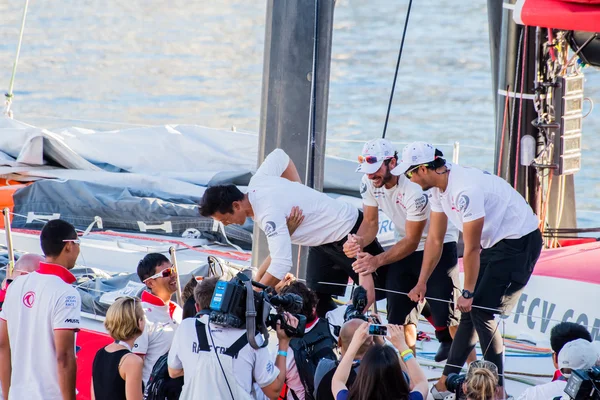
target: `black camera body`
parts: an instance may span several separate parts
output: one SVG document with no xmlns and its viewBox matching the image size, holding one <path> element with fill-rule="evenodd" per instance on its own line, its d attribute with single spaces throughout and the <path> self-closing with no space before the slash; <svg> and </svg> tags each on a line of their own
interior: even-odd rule
<svg viewBox="0 0 600 400">
<path fill-rule="evenodd" d="M 597 388 L 600 388 L 600 367 L 597 366 L 587 370 L 573 370 L 565 388 L 564 391 L 572 400 L 585 400 L 589 399 L 600 400 L 600 393 Z"/>
<path fill-rule="evenodd" d="M 467 398 L 463 391 L 463 384 L 466 379 L 466 374 L 450 373 L 447 378 L 446 382 L 446 386 L 449 392 L 455 392 L 455 400 L 463 400 Z"/>
<path fill-rule="evenodd" d="M 256 326 L 265 337 L 265 343 L 268 343 L 268 334 L 265 328 L 270 327 L 275 329 L 279 321 L 288 337 L 303 337 L 306 324 L 306 317 L 298 313 L 302 309 L 303 301 L 299 295 L 290 293 L 283 295 L 277 295 L 274 289 L 253 281 L 242 272 L 229 281 L 218 281 L 210 304 L 211 313 L 209 319 L 214 324 L 226 327 L 255 330 Z M 298 326 L 294 327 L 287 324 L 283 316 L 282 311 L 286 311 L 298 318 Z M 277 307 L 279 313 L 271 314 L 271 307 Z M 254 338 L 255 332 L 248 331 L 249 339 L 251 345 L 250 335 Z M 253 290 L 253 286 L 263 290 L 260 291 Z"/>
<path fill-rule="evenodd" d="M 366 307 L 368 302 L 367 295 L 367 291 L 361 286 L 357 286 L 354 290 L 352 297 L 352 304 L 348 305 L 346 310 L 344 314 L 344 323 L 352 319 L 360 319 L 368 322 L 368 318 L 363 312 Z"/>
</svg>

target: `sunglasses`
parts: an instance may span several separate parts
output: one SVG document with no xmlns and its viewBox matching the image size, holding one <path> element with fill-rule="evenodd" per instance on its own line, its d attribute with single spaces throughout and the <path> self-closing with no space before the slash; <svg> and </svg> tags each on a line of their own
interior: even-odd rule
<svg viewBox="0 0 600 400">
<path fill-rule="evenodd" d="M 410 180 L 412 177 L 413 173 L 423 165 L 418 165 L 406 171 L 404 175 L 405 175 L 406 178 Z"/>
<path fill-rule="evenodd" d="M 79 239 L 64 239 L 66 240 L 62 240 L 62 242 L 71 242 L 75 244 L 81 244 L 81 240 Z"/>
<path fill-rule="evenodd" d="M 169 277 L 175 273 L 175 270 L 173 266 L 169 268 L 167 268 L 156 274 L 143 280 L 143 283 L 151 279 L 162 278 L 160 277 L 165 278 Z"/>
<path fill-rule="evenodd" d="M 358 157 L 358 161 L 359 163 L 363 163 L 365 162 L 369 164 L 374 164 L 380 161 L 384 161 L 393 157 L 385 157 L 382 159 L 380 159 L 376 156 L 369 155 L 367 156 L 359 155 Z"/>
</svg>

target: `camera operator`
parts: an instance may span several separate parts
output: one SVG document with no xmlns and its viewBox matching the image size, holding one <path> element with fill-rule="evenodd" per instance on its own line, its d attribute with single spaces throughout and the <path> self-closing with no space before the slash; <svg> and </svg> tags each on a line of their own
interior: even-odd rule
<svg viewBox="0 0 600 400">
<path fill-rule="evenodd" d="M 448 386 L 451 386 L 452 376 L 456 376 L 456 400 L 462 399 L 473 400 L 494 400 L 496 389 L 498 382 L 498 370 L 495 364 L 484 360 L 479 360 L 471 363 L 465 376 L 455 374 L 448 377 Z"/>
<path fill-rule="evenodd" d="M 347 352 L 344 355 L 333 377 L 331 391 L 336 400 L 372 400 L 385 399 L 424 400 L 428 394 L 428 382 L 414 355 L 406 343 L 402 326 L 392 325 L 387 325 L 388 338 L 398 351 L 406 366 L 409 377 L 413 384 L 414 390 L 410 392 L 410 387 L 404 375 L 398 355 L 392 346 L 372 345 L 367 351 L 362 359 L 360 368 L 354 383 L 349 392 L 346 385 L 355 357 L 365 342 L 370 339 L 369 330 L 369 324 L 363 323 L 355 332 Z"/>
<path fill-rule="evenodd" d="M 555 369 L 556 369 L 553 381 L 526 389 L 518 398 L 518 400 L 547 400 L 555 397 L 564 395 L 564 390 L 568 380 L 562 375 L 559 365 L 559 355 L 566 344 L 576 340 L 584 340 L 588 342 L 592 340 L 591 335 L 585 327 L 579 324 L 572 322 L 561 322 L 552 328 L 550 334 L 550 344 L 553 352 L 552 359 Z"/>
<path fill-rule="evenodd" d="M 287 400 L 303 400 L 311 397 L 315 387 L 315 372 L 320 360 L 337 360 L 337 356 L 333 349 L 336 345 L 336 340 L 331 333 L 329 323 L 326 319 L 318 317 L 316 311 L 318 300 L 316 294 L 303 283 L 298 281 L 293 281 L 287 285 L 282 287 L 280 291 L 281 295 L 292 293 L 301 296 L 303 300 L 303 306 L 301 312 L 306 318 L 306 326 L 304 336 L 300 338 L 292 338 L 290 345 L 290 351 L 286 351 L 287 361 L 286 385 L 288 390 L 287 395 Z M 278 349 L 278 355 L 282 349 Z"/>
<path fill-rule="evenodd" d="M 172 378 L 185 375 L 185 384 L 181 396 L 182 400 L 196 398 L 251 399 L 254 381 L 258 384 L 266 396 L 272 399 L 276 399 L 285 381 L 286 367 L 286 356 L 278 355 L 274 365 L 267 347 L 255 350 L 248 344 L 246 330 L 219 326 L 210 322 L 207 312 L 210 308 L 211 301 L 218 279 L 208 278 L 199 283 L 193 291 L 199 313 L 198 317 L 184 320 L 175 334 L 168 359 L 169 374 Z M 277 335 L 281 352 L 287 351 L 290 339 L 278 324 Z M 297 319 L 286 313 L 287 323 L 293 326 L 297 325 Z M 256 341 L 262 344 L 259 336 Z M 205 344 L 209 351 L 203 349 Z"/>
</svg>

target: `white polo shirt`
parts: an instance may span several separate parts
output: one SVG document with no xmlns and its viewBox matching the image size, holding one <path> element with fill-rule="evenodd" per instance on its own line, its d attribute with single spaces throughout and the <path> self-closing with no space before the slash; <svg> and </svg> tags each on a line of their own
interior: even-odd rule
<svg viewBox="0 0 600 400">
<path fill-rule="evenodd" d="M 147 291 L 144 291 L 141 296 L 142 304 L 145 314 L 146 322 L 144 330 L 142 334 L 135 342 L 133 349 L 134 353 L 145 356 L 144 361 L 142 378 L 144 385 L 147 385 L 153 366 L 160 357 L 169 351 L 174 336 L 178 326 L 182 320 L 182 308 L 171 300 L 167 305 L 161 299 Z"/>
<path fill-rule="evenodd" d="M 268 348 L 253 349 L 249 344 L 240 350 L 237 357 L 232 360 L 232 368 L 237 382 L 243 390 L 250 394 L 254 381 L 262 388 L 272 384 L 279 374 L 278 368 L 274 365 Z M 186 318 L 181 324 L 176 333 L 168 358 L 168 367 L 175 369 L 183 369 L 185 373 L 193 374 L 199 358 L 198 350 L 199 346 L 195 324 L 197 318 Z M 239 339 L 243 335 L 247 333 L 244 329 L 226 328 L 210 323 L 210 330 L 215 347 L 220 348 L 223 352 Z M 203 315 L 199 321 L 208 324 L 208 315 Z M 212 349 L 212 342 L 208 342 Z"/>
<path fill-rule="evenodd" d="M 364 206 L 379 207 L 392 221 L 400 240 L 406 236 L 406 221 L 413 221 L 417 222 L 421 221 L 428 220 L 430 214 L 429 197 L 429 193 L 423 191 L 419 185 L 410 181 L 403 175 L 398 176 L 398 184 L 388 190 L 385 186 L 376 189 L 366 173 L 362 179 L 360 190 Z M 458 230 L 453 224 L 449 222 L 443 243 L 458 242 Z M 427 221 L 417 251 L 423 251 L 429 227 L 429 221 Z"/>
<path fill-rule="evenodd" d="M 79 292 L 71 285 L 76 279 L 67 269 L 59 265 L 41 262 L 38 270 L 14 280 L 8 288 L 5 301 L 0 316 L 7 323 L 11 352 L 12 375 L 9 400 L 31 399 L 36 400 L 63 400 L 58 381 L 58 374 L 54 336 L 54 330 L 79 330 L 81 302 Z"/>
<path fill-rule="evenodd" d="M 492 247 L 501 240 L 521 238 L 537 229 L 539 220 L 523 197 L 502 178 L 474 168 L 465 167 L 448 163 L 448 183 L 445 193 L 438 188 L 432 188 L 430 200 L 432 212 L 445 212 L 449 219 L 459 230 L 463 231 L 463 224 L 484 217 L 484 222 L 480 245 L 485 249 Z"/>
<path fill-rule="evenodd" d="M 248 186 L 248 198 L 252 206 L 255 222 L 266 233 L 271 260 L 271 264 L 267 272 L 278 279 L 282 279 L 292 266 L 292 243 L 305 246 L 317 246 L 338 241 L 347 236 L 357 222 L 358 216 L 358 209 L 350 204 L 336 200 L 324 194 L 297 182 L 293 182 L 281 177 L 289 163 L 289 157 L 282 149 L 277 149 L 269 154 L 251 179 Z M 299 206 L 304 216 L 304 220 L 290 238 L 286 222 L 286 217 L 294 206 Z"/>
</svg>

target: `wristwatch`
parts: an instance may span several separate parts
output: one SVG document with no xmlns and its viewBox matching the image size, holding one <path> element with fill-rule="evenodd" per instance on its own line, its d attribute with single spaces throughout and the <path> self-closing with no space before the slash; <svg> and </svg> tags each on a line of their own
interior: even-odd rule
<svg viewBox="0 0 600 400">
<path fill-rule="evenodd" d="M 464 297 L 466 299 L 470 299 L 474 297 L 474 293 L 468 290 L 464 289 L 463 289 L 462 293 L 462 297 Z"/>
</svg>

